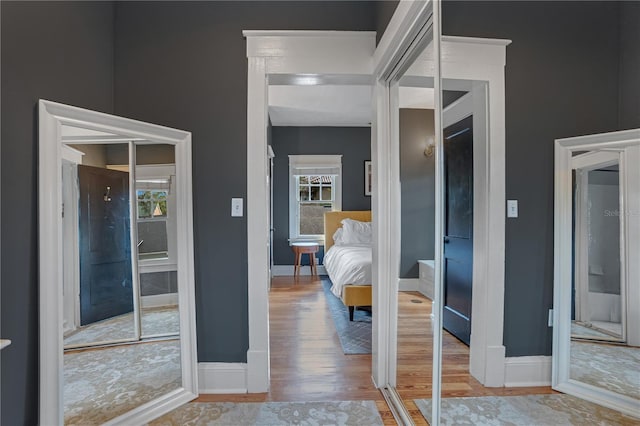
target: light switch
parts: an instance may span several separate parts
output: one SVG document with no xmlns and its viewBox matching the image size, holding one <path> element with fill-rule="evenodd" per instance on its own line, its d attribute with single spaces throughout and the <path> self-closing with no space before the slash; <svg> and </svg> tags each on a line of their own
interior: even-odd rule
<svg viewBox="0 0 640 426">
<path fill-rule="evenodd" d="M 231 211 L 231 216 L 234 217 L 242 217 L 243 215 L 243 199 L 241 198 L 232 198 Z"/>
<path fill-rule="evenodd" d="M 517 218 L 518 216 L 518 200 L 507 200 L 507 217 L 510 218 Z"/>
</svg>

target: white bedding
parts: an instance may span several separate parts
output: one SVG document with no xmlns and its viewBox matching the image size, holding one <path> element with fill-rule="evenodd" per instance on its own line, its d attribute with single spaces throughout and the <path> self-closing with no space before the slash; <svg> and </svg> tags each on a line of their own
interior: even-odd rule
<svg viewBox="0 0 640 426">
<path fill-rule="evenodd" d="M 333 245 L 327 252 L 324 257 L 324 266 L 333 284 L 331 290 L 337 297 L 341 297 L 343 288 L 345 284 L 366 285 L 371 285 L 372 277 L 371 269 L 372 259 L 372 250 L 370 246 L 361 245 L 355 246 L 339 246 Z"/>
</svg>

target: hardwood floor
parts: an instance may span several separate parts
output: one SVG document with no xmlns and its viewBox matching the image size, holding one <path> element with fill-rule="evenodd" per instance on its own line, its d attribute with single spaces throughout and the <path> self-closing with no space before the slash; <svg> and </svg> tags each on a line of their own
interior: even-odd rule
<svg viewBox="0 0 640 426">
<path fill-rule="evenodd" d="M 409 412 L 417 425 L 428 425 L 413 401 L 417 399 L 431 398 L 432 386 L 432 352 L 433 338 L 430 315 L 432 311 L 432 301 L 417 292 L 399 292 L 398 319 L 398 339 L 397 390 Z M 442 397 L 499 396 L 541 394 L 553 393 L 550 387 L 504 388 L 486 388 L 469 374 L 469 348 L 449 333 L 443 330 Z"/>
<path fill-rule="evenodd" d="M 371 355 L 344 355 L 325 299 L 320 281 L 307 276 L 296 278 L 290 277 L 274 277 L 270 293 L 271 386 L 269 393 L 237 395 L 201 395 L 196 401 L 262 402 L 267 401 L 308 401 L 375 400 L 385 425 L 396 425 L 395 421 L 380 392 L 375 388 L 371 379 Z M 398 389 L 416 424 L 428 425 L 413 402 L 414 398 L 431 398 L 431 326 L 429 316 L 431 312 L 431 302 L 419 293 L 399 293 L 398 376 Z M 443 350 L 443 388 L 445 397 L 547 393 L 551 392 L 550 388 L 485 388 L 468 374 L 468 348 L 446 332 Z"/>
</svg>

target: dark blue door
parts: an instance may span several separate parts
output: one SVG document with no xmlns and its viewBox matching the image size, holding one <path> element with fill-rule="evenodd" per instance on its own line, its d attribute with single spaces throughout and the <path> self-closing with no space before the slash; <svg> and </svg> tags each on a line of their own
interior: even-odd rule
<svg viewBox="0 0 640 426">
<path fill-rule="evenodd" d="M 473 243 L 473 118 L 471 116 L 444 129 L 445 177 L 445 215 L 444 238 L 444 299 L 443 322 L 444 328 L 467 345 L 470 344 L 472 293 Z"/>
<path fill-rule="evenodd" d="M 128 173 L 100 168 L 78 165 L 79 193 L 80 295 L 81 326 L 133 311 L 132 269 L 131 258 Z"/>
</svg>

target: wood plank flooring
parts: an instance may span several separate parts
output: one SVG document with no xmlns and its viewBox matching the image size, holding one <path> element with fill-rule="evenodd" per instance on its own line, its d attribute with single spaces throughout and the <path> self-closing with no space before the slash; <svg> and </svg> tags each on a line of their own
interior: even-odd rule
<svg viewBox="0 0 640 426">
<path fill-rule="evenodd" d="M 267 401 L 308 401 L 375 400 L 385 425 L 396 425 L 395 421 L 380 392 L 375 388 L 371 379 L 371 355 L 344 355 L 327 306 L 320 281 L 307 276 L 296 278 L 290 277 L 274 277 L 269 297 L 270 307 L 271 383 L 269 392 L 261 394 L 229 395 L 201 395 L 196 401 L 262 402 Z M 397 389 L 417 425 L 428 425 L 414 404 L 413 398 L 431 398 L 431 352 L 432 342 L 430 318 L 431 302 L 419 293 L 401 292 L 399 296 L 398 346 L 398 364 Z M 443 341 L 443 397 L 551 393 L 551 388 L 485 388 L 468 373 L 468 348 L 446 332 Z"/>
</svg>

